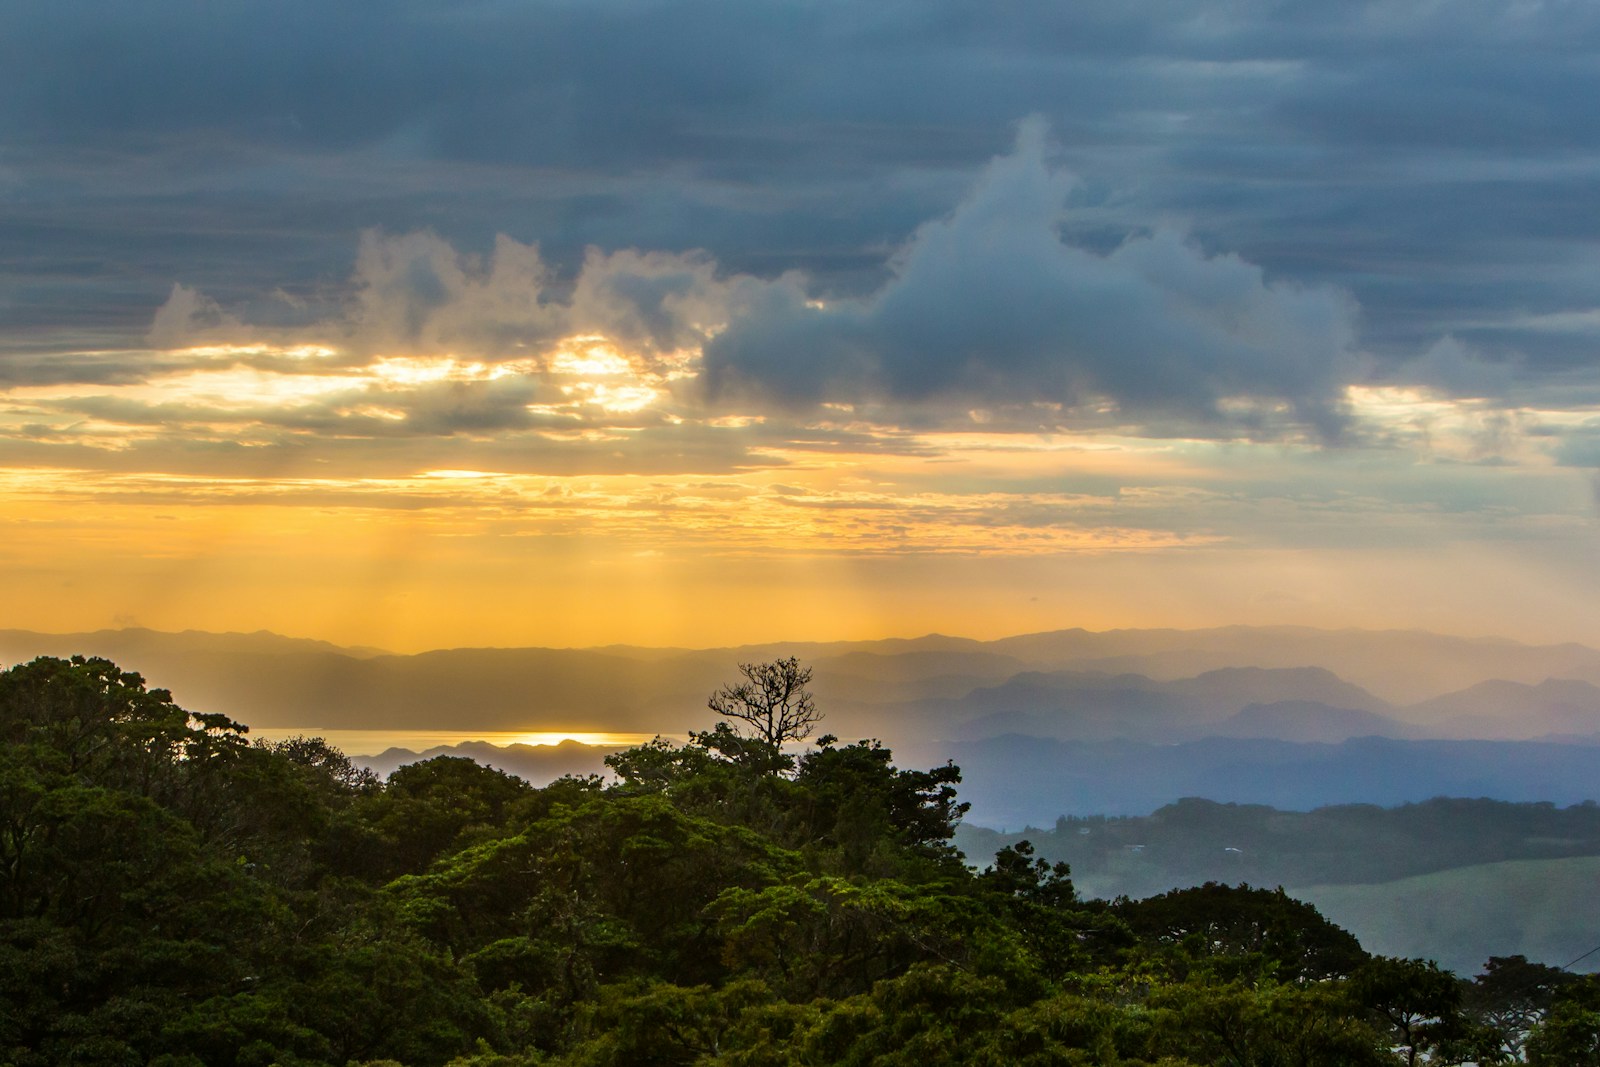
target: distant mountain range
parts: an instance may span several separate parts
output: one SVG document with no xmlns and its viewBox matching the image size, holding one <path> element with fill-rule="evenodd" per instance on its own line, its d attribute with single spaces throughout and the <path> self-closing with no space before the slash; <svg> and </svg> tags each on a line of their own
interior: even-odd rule
<svg viewBox="0 0 1600 1067">
<path fill-rule="evenodd" d="M 1328 631 L 1290 627 L 1232 627 L 1202 630 L 1059 631 L 984 642 L 942 636 L 862 642 L 771 644 L 704 650 L 609 647 L 597 649 L 457 649 L 399 655 L 271 634 L 164 633 L 137 628 L 57 635 L 0 629 L 0 660 L 16 662 L 38 655 L 101 654 L 173 691 L 185 707 L 223 712 L 263 727 L 537 729 L 573 728 L 675 732 L 706 725 L 706 694 L 735 675 L 737 663 L 793 655 L 815 667 L 814 689 L 835 733 L 972 736 L 1015 731 L 1020 724 L 1056 736 L 1127 736 L 1212 726 L 1254 704 L 1297 703 L 1373 713 L 1442 736 L 1529 737 L 1600 732 L 1600 651 L 1577 645 L 1526 645 L 1498 639 L 1469 639 L 1407 631 Z"/>
<path fill-rule="evenodd" d="M 79 653 L 104 656 L 164 687 L 184 706 L 279 730 L 614 731 L 677 734 L 710 726 L 707 694 L 737 676 L 738 663 L 794 655 L 810 665 L 824 728 L 845 740 L 876 736 L 892 746 L 902 766 L 954 759 L 966 771 L 963 798 L 974 803 L 973 818 L 1006 825 L 1078 812 L 1142 813 L 1189 794 L 1297 808 L 1351 801 L 1394 803 L 1442 794 L 1574 802 L 1600 794 L 1600 651 L 1577 645 L 1532 645 L 1413 632 L 1232 627 L 1206 630 L 1059 631 L 986 642 L 946 637 L 710 649 L 459 649 L 400 655 L 270 634 L 165 633 L 136 629 L 60 635 L 0 630 L 0 661 Z M 533 780 L 601 770 L 604 752 L 519 746 L 511 750 L 468 745 L 427 751 L 467 754 Z M 426 752 L 357 753 L 382 770 Z"/>
<path fill-rule="evenodd" d="M 1518 741 L 1351 739 L 1335 744 L 1259 739 L 1213 738 L 1176 744 L 1152 744 L 1127 741 L 1063 741 L 1013 735 L 979 740 L 902 746 L 896 753 L 906 765 L 923 766 L 952 761 L 963 770 L 962 798 L 973 805 L 971 821 L 989 826 L 1047 825 L 1060 815 L 1143 814 L 1188 796 L 1298 810 L 1343 803 L 1394 805 L 1440 797 L 1485 797 L 1514 801 L 1548 801 L 1569 806 L 1600 795 L 1600 745 Z"/>
</svg>

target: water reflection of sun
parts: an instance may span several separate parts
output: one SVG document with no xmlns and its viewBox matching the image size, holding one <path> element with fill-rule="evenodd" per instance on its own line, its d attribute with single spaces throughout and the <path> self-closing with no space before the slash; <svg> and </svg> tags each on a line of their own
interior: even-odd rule
<svg viewBox="0 0 1600 1067">
<path fill-rule="evenodd" d="M 565 741 L 573 741 L 584 745 L 614 747 L 639 745 L 649 742 L 655 735 L 651 734 L 571 731 L 535 731 L 517 734 L 504 741 L 496 742 L 501 744 L 546 745 L 557 745 Z"/>
<path fill-rule="evenodd" d="M 475 743 L 486 743 L 502 748 L 513 745 L 554 746 L 569 740 L 584 745 L 608 747 L 630 747 L 647 743 L 657 735 L 642 733 L 566 730 L 528 731 L 481 730 L 477 731 L 326 729 L 311 727 L 267 727 L 250 729 L 250 737 L 278 741 L 292 736 L 317 736 L 349 755 L 369 755 L 393 748 L 401 748 L 419 752 L 436 748 Z"/>
</svg>

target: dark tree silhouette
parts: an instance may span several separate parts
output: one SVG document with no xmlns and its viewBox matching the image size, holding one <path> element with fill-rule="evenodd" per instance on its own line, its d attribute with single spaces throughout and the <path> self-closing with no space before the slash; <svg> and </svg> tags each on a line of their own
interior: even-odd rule
<svg viewBox="0 0 1600 1067">
<path fill-rule="evenodd" d="M 709 697 L 708 708 L 729 719 L 744 724 L 744 728 L 735 730 L 752 738 L 773 754 L 786 742 L 805 740 L 823 716 L 816 708 L 812 695 L 806 688 L 813 674 L 810 667 L 801 667 L 796 657 L 769 662 L 740 664 L 738 668 L 747 681 L 734 685 L 725 685 Z"/>
</svg>

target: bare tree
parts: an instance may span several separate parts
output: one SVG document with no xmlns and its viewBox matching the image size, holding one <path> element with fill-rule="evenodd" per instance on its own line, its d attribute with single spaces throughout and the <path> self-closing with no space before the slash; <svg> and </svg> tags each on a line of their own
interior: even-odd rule
<svg viewBox="0 0 1600 1067">
<path fill-rule="evenodd" d="M 746 681 L 736 685 L 725 685 L 709 697 L 708 706 L 718 714 L 746 725 L 750 736 L 775 754 L 785 742 L 803 740 L 810 736 L 813 726 L 824 717 L 816 708 L 811 693 L 805 688 L 813 675 L 810 667 L 801 667 L 795 657 L 771 662 L 739 664 L 739 669 Z"/>
</svg>

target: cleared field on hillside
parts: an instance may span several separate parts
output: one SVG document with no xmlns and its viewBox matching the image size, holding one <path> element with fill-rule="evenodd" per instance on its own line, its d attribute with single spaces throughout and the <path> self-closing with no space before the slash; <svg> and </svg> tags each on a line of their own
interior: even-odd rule
<svg viewBox="0 0 1600 1067">
<path fill-rule="evenodd" d="M 1310 886 L 1290 889 L 1290 894 L 1313 904 L 1329 919 L 1354 933 L 1368 951 L 1394 956 L 1427 957 L 1466 976 L 1478 973 L 1487 957 L 1521 954 L 1535 961 L 1560 967 L 1600 944 L 1600 856 L 1561 859 L 1510 861 L 1446 870 L 1379 884 Z M 1575 971 L 1600 971 L 1600 952 L 1574 967 Z"/>
</svg>

